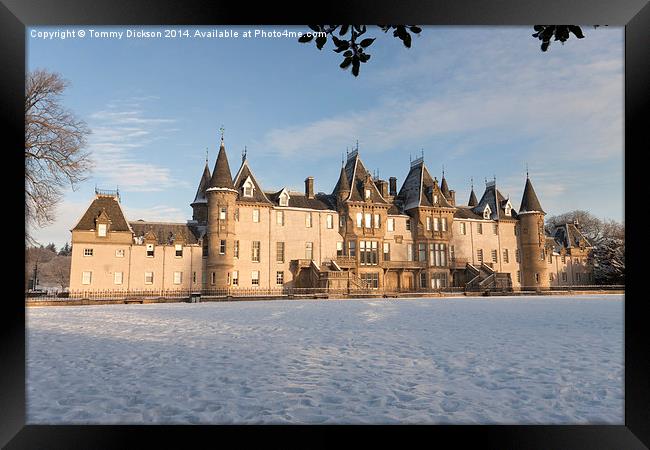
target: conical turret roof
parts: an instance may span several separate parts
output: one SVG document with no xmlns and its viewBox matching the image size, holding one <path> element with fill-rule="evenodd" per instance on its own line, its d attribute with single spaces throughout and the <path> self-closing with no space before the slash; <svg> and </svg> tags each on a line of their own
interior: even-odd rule
<svg viewBox="0 0 650 450">
<path fill-rule="evenodd" d="M 340 175 L 337 186 L 336 186 L 335 190 L 337 193 L 344 192 L 350 192 L 350 185 L 347 176 L 345 168 L 346 167 L 342 165 Z"/>
<path fill-rule="evenodd" d="M 443 174 L 440 187 L 442 193 L 448 201 L 451 199 L 451 196 L 446 179 Z"/>
<path fill-rule="evenodd" d="M 234 189 L 234 187 L 223 140 L 222 140 L 218 155 L 209 186 L 211 188 L 221 188 Z"/>
<path fill-rule="evenodd" d="M 531 182 L 529 178 L 527 178 L 525 187 L 519 211 L 520 214 L 526 212 L 540 212 L 545 214 L 537 197 Z"/>
<path fill-rule="evenodd" d="M 207 202 L 206 191 L 210 184 L 211 176 L 207 161 L 206 162 L 204 169 L 193 203 L 203 203 Z"/>
<path fill-rule="evenodd" d="M 474 207 L 478 204 L 478 201 L 472 186 L 472 188 L 467 206 Z"/>
</svg>

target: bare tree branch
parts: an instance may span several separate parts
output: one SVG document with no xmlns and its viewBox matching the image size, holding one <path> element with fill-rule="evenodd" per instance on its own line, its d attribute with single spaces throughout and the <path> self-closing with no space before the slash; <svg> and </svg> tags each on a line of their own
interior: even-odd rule
<svg viewBox="0 0 650 450">
<path fill-rule="evenodd" d="M 77 183 L 85 180 L 89 171 L 93 166 L 88 152 L 84 150 L 87 142 L 86 137 L 90 132 L 85 122 L 78 119 L 61 105 L 60 98 L 69 83 L 58 74 L 39 69 L 27 74 L 26 82 L 25 103 L 25 188 L 26 240 L 31 243 L 35 243 L 28 230 L 35 226 L 42 227 L 55 221 L 55 208 L 61 200 L 65 186 L 69 185 L 74 189 Z"/>
</svg>

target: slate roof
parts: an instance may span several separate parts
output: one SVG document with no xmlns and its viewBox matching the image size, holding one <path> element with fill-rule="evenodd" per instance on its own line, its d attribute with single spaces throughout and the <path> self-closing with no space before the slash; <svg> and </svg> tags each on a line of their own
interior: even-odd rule
<svg viewBox="0 0 650 450">
<path fill-rule="evenodd" d="M 471 206 L 456 206 L 457 209 L 454 213 L 454 218 L 461 219 L 474 219 L 479 220 L 483 219 L 482 214 L 478 214 L 473 211 Z"/>
<path fill-rule="evenodd" d="M 447 200 L 451 200 L 451 195 L 446 179 L 443 174 L 443 176 L 441 180 L 440 189 L 442 193 Z"/>
<path fill-rule="evenodd" d="M 104 210 L 110 221 L 109 231 L 131 231 L 131 230 L 117 198 L 113 196 L 109 196 L 97 195 L 84 214 L 72 230 L 94 230 L 96 227 L 95 220 L 99 215 Z"/>
<path fill-rule="evenodd" d="M 591 247 L 590 243 L 578 229 L 574 223 L 566 223 L 555 228 L 553 237 L 558 244 L 566 248 L 579 247 L 582 243 L 584 247 Z"/>
<path fill-rule="evenodd" d="M 490 219 L 495 220 L 516 218 L 517 214 L 513 207 L 511 210 L 511 216 L 507 216 L 505 213 L 505 207 L 509 201 L 497 190 L 495 182 L 490 182 L 486 184 L 486 189 L 481 199 L 476 206 L 472 207 L 473 212 L 483 217 L 483 213 L 487 204 L 489 207 L 491 212 Z"/>
<path fill-rule="evenodd" d="M 265 194 L 252 172 L 249 166 L 247 159 L 244 159 L 236 176 L 234 182 L 234 187 L 239 193 L 237 201 L 241 202 L 264 203 L 272 204 L 272 203 Z M 249 177 L 252 181 L 254 188 L 252 197 L 243 197 L 243 185 Z"/>
<path fill-rule="evenodd" d="M 223 188 L 234 189 L 232 178 L 223 141 L 222 140 L 212 176 L 209 185 L 210 188 Z"/>
<path fill-rule="evenodd" d="M 346 167 L 344 165 L 341 169 L 340 175 L 336 185 L 332 193 L 332 195 L 338 196 L 338 193 L 342 191 L 345 192 L 350 192 L 350 186 L 346 171 Z"/>
<path fill-rule="evenodd" d="M 372 182 L 372 178 L 359 157 L 357 150 L 349 155 L 345 168 L 345 173 L 350 185 L 350 193 L 346 201 L 366 201 L 365 196 L 365 188 L 366 186 L 371 190 L 370 200 L 375 203 L 389 204 L 381 195 L 374 182 Z M 338 192 L 335 187 L 334 193 Z"/>
<path fill-rule="evenodd" d="M 453 208 L 442 193 L 437 181 L 432 178 L 422 159 L 421 158 L 412 162 L 410 170 L 397 196 L 403 206 L 404 211 L 420 206 L 433 206 L 433 195 L 438 194 L 439 203 L 435 206 Z"/>
<path fill-rule="evenodd" d="M 478 201 L 473 189 L 473 186 L 472 188 L 468 202 L 468 206 L 473 207 L 477 205 L 478 203 Z"/>
<path fill-rule="evenodd" d="M 519 211 L 520 213 L 527 212 L 540 212 L 545 214 L 538 199 L 534 190 L 531 182 L 529 178 L 527 178 L 525 187 Z"/>
<path fill-rule="evenodd" d="M 206 160 L 206 163 L 195 197 L 193 204 L 198 203 L 207 203 L 206 190 L 210 184 L 211 178 L 210 171 Z"/>
<path fill-rule="evenodd" d="M 295 208 L 300 208 L 320 210 L 336 210 L 332 206 L 332 201 L 335 205 L 335 197 L 320 193 L 315 195 L 315 198 L 308 198 L 304 193 L 296 191 L 288 191 L 289 197 L 288 207 Z M 280 194 L 284 189 L 279 190 L 281 191 L 273 192 L 265 192 L 266 196 L 274 206 L 279 206 L 279 198 Z"/>
<path fill-rule="evenodd" d="M 192 244 L 197 244 L 203 233 L 201 228 L 206 228 L 193 225 L 178 223 L 152 222 L 138 220 L 129 222 L 134 234 L 134 238 L 143 237 L 150 231 L 156 235 L 157 243 L 170 245 L 174 243 L 176 236 L 183 236 L 185 243 Z"/>
</svg>

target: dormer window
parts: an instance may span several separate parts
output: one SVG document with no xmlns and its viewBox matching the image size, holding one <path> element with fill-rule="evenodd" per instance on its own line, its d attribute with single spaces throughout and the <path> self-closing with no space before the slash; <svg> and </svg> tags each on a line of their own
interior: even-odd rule
<svg viewBox="0 0 650 450">
<path fill-rule="evenodd" d="M 154 255 L 154 244 L 146 244 L 146 256 L 149 257 L 153 257 Z"/>
<path fill-rule="evenodd" d="M 369 189 L 365 189 L 365 199 L 369 199 L 371 195 L 371 190 Z"/>
<path fill-rule="evenodd" d="M 243 196 L 246 197 L 253 197 L 254 191 L 254 186 L 252 181 L 249 177 L 245 182 L 243 186 Z"/>
<path fill-rule="evenodd" d="M 434 204 L 438 204 L 438 196 L 439 195 L 435 194 L 433 196 L 433 202 Z"/>
<path fill-rule="evenodd" d="M 289 199 L 289 195 L 285 192 L 284 192 L 280 195 L 279 200 L 279 205 L 282 206 L 288 206 Z"/>
<path fill-rule="evenodd" d="M 505 215 L 507 216 L 511 216 L 512 205 L 511 204 L 509 200 L 508 201 L 505 206 Z"/>
<path fill-rule="evenodd" d="M 489 205 L 487 205 L 484 210 L 483 214 L 483 218 L 486 219 L 490 219 L 491 211 Z"/>
<path fill-rule="evenodd" d="M 106 237 L 107 233 L 107 224 L 102 223 L 97 225 L 97 232 L 99 237 Z"/>
</svg>

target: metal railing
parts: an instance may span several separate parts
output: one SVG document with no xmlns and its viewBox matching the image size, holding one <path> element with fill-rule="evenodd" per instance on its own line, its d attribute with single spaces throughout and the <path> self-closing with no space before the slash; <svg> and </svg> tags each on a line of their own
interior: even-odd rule
<svg viewBox="0 0 650 450">
<path fill-rule="evenodd" d="M 259 298 L 307 298 L 371 296 L 393 296 L 397 295 L 406 296 L 410 294 L 421 296 L 429 294 L 434 296 L 449 294 L 481 294 L 485 295 L 496 294 L 507 295 L 514 294 L 533 295 L 537 294 L 571 292 L 592 292 L 625 291 L 625 285 L 566 285 L 562 286 L 539 287 L 535 286 L 527 287 L 492 287 L 468 289 L 464 287 L 418 288 L 409 287 L 397 288 L 378 288 L 350 286 L 346 288 L 308 287 L 246 288 L 232 288 L 193 290 L 185 289 L 141 290 L 96 290 L 61 292 L 54 291 L 33 293 L 25 292 L 26 302 L 30 304 L 36 304 L 46 302 L 72 302 L 81 300 L 96 301 L 117 301 L 121 302 L 138 301 L 189 301 L 194 297 L 198 296 L 206 300 L 252 299 Z"/>
</svg>

